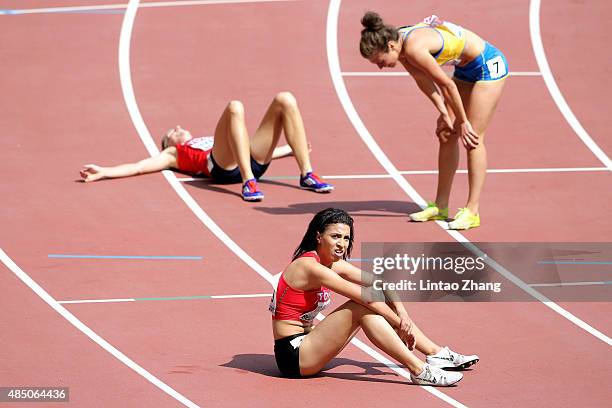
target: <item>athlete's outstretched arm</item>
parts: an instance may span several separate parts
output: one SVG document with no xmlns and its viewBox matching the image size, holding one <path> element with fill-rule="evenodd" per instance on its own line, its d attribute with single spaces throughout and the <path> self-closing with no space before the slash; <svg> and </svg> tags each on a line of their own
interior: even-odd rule
<svg viewBox="0 0 612 408">
<path fill-rule="evenodd" d="M 176 147 L 169 147 L 156 156 L 144 159 L 135 163 L 129 163 L 108 167 L 104 167 L 93 164 L 84 165 L 80 171 L 80 175 L 85 182 L 92 182 L 107 178 L 116 178 L 127 177 L 169 169 L 177 166 L 176 155 Z"/>
</svg>

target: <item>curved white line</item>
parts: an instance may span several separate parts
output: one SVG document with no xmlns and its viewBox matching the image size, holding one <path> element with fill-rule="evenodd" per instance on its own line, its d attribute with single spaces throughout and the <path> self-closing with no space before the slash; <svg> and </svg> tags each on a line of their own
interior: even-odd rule
<svg viewBox="0 0 612 408">
<path fill-rule="evenodd" d="M 599 160 L 606 166 L 608 170 L 612 171 L 612 161 L 601 148 L 600 148 L 583 127 L 566 102 L 558 86 L 550 69 L 544 50 L 540 29 L 540 0 L 530 0 L 529 16 L 530 34 L 533 48 L 536 60 L 546 85 L 554 101 L 566 120 L 577 135 Z"/>
<path fill-rule="evenodd" d="M 96 333 L 76 317 L 60 304 L 25 272 L 0 248 L 0 260 L 25 284 L 58 313 L 76 328 L 105 350 L 127 366 L 172 397 L 189 407 L 199 407 L 187 399 L 132 360 Z"/>
<path fill-rule="evenodd" d="M 421 207 L 425 208 L 426 202 L 399 172 L 376 142 L 363 123 L 356 110 L 349 95 L 341 73 L 337 41 L 337 24 L 341 0 L 331 0 L 328 15 L 327 43 L 330 74 L 340 101 L 346 113 L 357 132 L 379 162 L 410 198 Z M 462 244 L 476 255 L 485 259 L 487 263 L 499 273 L 524 291 L 579 327 L 611 346 L 612 339 L 553 302 L 523 281 L 483 252 L 458 231 L 446 230 L 449 235 Z M 443 222 L 435 221 L 438 225 L 444 229 Z"/>
<path fill-rule="evenodd" d="M 130 69 L 130 47 L 131 33 L 139 0 L 130 0 L 124 21 L 124 26 L 120 40 L 119 57 L 119 66 L 121 86 L 128 111 L 139 136 L 151 156 L 158 155 L 159 151 L 145 124 L 137 104 L 133 88 Z M 163 175 L 171 186 L 197 217 L 210 231 L 242 260 L 272 285 L 272 275 L 252 258 L 223 231 L 203 210 L 189 194 L 171 171 L 163 171 Z"/>
</svg>

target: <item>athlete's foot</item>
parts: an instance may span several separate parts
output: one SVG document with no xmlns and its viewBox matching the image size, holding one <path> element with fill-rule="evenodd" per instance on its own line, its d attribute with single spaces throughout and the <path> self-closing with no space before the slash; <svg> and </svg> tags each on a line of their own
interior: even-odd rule
<svg viewBox="0 0 612 408">
<path fill-rule="evenodd" d="M 480 218 L 478 214 L 474 214 L 467 208 L 460 208 L 456 215 L 455 214 L 454 220 L 448 223 L 448 229 L 455 230 L 465 230 L 481 226 L 480 225 Z"/>
<path fill-rule="evenodd" d="M 330 192 L 334 189 L 333 185 L 325 182 L 318 176 L 314 172 L 309 172 L 305 175 L 300 177 L 300 188 L 314 191 L 318 193 L 325 193 Z"/>
<path fill-rule="evenodd" d="M 451 386 L 459 382 L 462 378 L 464 374 L 457 372 L 448 372 L 433 366 L 427 363 L 424 363 L 423 370 L 419 375 L 410 374 L 412 382 L 419 385 L 438 386 L 442 387 Z"/>
<path fill-rule="evenodd" d="M 426 362 L 432 366 L 443 369 L 450 369 L 463 370 L 475 364 L 479 361 L 479 357 L 476 355 L 464 355 L 454 352 L 449 347 L 443 347 L 438 353 L 426 357 Z"/>
<path fill-rule="evenodd" d="M 448 208 L 444 208 L 440 209 L 436 204 L 437 203 L 430 202 L 424 210 L 417 212 L 409 214 L 410 220 L 417 222 L 423 222 L 433 220 L 446 220 L 448 217 Z"/>
<path fill-rule="evenodd" d="M 242 196 L 243 200 L 248 201 L 260 201 L 264 199 L 264 194 L 259 190 L 258 185 L 255 178 L 247 180 L 243 185 L 242 190 Z"/>
</svg>

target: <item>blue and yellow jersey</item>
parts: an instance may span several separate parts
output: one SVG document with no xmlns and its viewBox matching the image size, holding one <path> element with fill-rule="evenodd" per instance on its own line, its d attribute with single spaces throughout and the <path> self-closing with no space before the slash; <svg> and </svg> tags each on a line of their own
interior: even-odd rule
<svg viewBox="0 0 612 408">
<path fill-rule="evenodd" d="M 434 15 L 427 18 L 422 22 L 412 26 L 399 27 L 398 31 L 404 40 L 407 40 L 408 36 L 415 30 L 423 28 L 428 28 L 433 29 L 440 34 L 443 43 L 441 49 L 433 55 L 439 65 L 455 65 L 461 62 L 460 58 L 466 43 L 466 32 L 462 27 L 447 21 L 440 20 L 437 16 Z"/>
</svg>

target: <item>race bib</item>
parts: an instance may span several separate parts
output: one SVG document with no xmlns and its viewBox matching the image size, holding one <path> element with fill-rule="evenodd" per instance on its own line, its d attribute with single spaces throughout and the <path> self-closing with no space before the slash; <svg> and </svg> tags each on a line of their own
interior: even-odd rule
<svg viewBox="0 0 612 408">
<path fill-rule="evenodd" d="M 214 137 L 208 136 L 204 137 L 200 137 L 196 138 L 190 140 L 186 143 L 189 147 L 205 151 L 211 150 L 214 144 Z"/>
<path fill-rule="evenodd" d="M 501 56 L 497 56 L 485 62 L 489 71 L 491 79 L 494 79 L 502 77 L 507 74 L 506 66 Z"/>
</svg>

